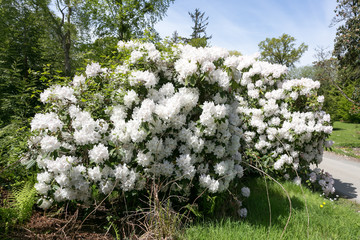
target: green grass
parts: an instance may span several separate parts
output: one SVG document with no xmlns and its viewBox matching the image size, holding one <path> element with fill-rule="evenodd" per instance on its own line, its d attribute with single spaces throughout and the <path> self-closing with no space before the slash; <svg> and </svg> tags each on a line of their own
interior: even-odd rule
<svg viewBox="0 0 360 240">
<path fill-rule="evenodd" d="M 329 140 L 335 141 L 334 142 L 334 144 L 332 148 L 332 151 L 338 154 L 344 155 L 360 159 L 360 151 L 358 150 L 355 151 L 355 148 L 360 148 L 360 124 L 353 123 L 335 122 L 334 121 L 333 128 L 333 132 L 330 137 Z"/>
<path fill-rule="evenodd" d="M 348 147 L 352 148 L 359 147 L 360 149 L 360 124 L 353 123 L 335 122 L 334 121 L 333 128 L 333 132 L 330 137 L 329 139 L 333 141 L 334 141 L 334 147 Z"/>
<path fill-rule="evenodd" d="M 351 157 L 360 159 L 360 153 L 354 151 L 353 148 L 343 147 L 338 147 L 340 148 L 333 147 L 331 151 L 341 155 L 345 155 Z"/>
<path fill-rule="evenodd" d="M 184 239 L 214 239 L 218 240 L 237 239 L 280 239 L 283 230 L 289 215 L 289 205 L 285 194 L 277 184 L 273 183 L 269 183 L 269 189 L 272 215 L 271 213 L 272 223 L 269 230 L 269 213 L 264 181 L 260 178 L 248 181 L 251 192 L 251 197 L 243 203 L 248 209 L 248 217 L 244 220 L 229 219 L 201 222 L 195 224 L 187 228 L 183 236 Z M 304 197 L 299 186 L 289 183 L 282 183 L 291 197 L 292 205 L 292 216 L 283 238 L 283 239 L 360 239 L 360 206 L 346 200 L 333 201 L 325 200 L 317 193 L 313 193 L 309 190 L 303 187 Z M 309 238 L 307 235 L 307 215 L 304 198 L 305 195 L 310 218 L 309 231 Z M 324 202 L 326 203 L 322 209 L 319 205 Z"/>
</svg>

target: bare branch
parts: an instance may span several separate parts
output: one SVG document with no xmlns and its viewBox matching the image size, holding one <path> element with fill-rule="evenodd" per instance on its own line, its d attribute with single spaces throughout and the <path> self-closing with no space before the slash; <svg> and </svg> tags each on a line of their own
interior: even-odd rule
<svg viewBox="0 0 360 240">
<path fill-rule="evenodd" d="M 355 105 L 360 105 L 360 103 L 355 101 L 348 96 L 332 78 L 331 80 L 332 82 L 344 97 L 349 101 Z"/>
</svg>

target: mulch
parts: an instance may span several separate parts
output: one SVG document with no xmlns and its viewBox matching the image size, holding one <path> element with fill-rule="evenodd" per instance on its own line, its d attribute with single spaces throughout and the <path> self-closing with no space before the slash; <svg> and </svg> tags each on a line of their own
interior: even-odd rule
<svg viewBox="0 0 360 240">
<path fill-rule="evenodd" d="M 13 228 L 8 234 L 9 239 L 24 239 L 55 240 L 82 239 L 107 240 L 114 239 L 110 233 L 106 233 L 105 229 L 100 229 L 96 222 L 91 223 L 87 225 L 83 225 L 82 229 L 78 229 L 82 221 L 78 219 L 77 212 L 70 216 L 65 217 L 61 216 L 52 217 L 41 212 L 35 212 L 30 219 L 26 224 L 22 225 L 18 225 Z"/>
</svg>

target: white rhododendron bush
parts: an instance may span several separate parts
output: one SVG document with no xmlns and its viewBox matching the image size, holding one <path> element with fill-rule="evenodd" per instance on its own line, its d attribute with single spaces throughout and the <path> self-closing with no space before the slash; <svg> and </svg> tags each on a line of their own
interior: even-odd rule
<svg viewBox="0 0 360 240">
<path fill-rule="evenodd" d="M 154 179 L 167 183 L 163 191 L 184 196 L 204 191 L 213 194 L 225 192 L 232 183 L 240 183 L 246 166 L 254 164 L 284 177 L 294 177 L 294 170 L 302 171 L 305 177 L 314 179 L 314 175 L 306 175 L 311 163 L 319 163 L 325 139 L 331 131 L 329 115 L 321 111 L 322 97 L 317 95 L 318 83 L 309 79 L 285 80 L 287 70 L 284 66 L 257 61 L 255 56 L 230 56 L 228 51 L 217 47 L 205 48 L 195 48 L 188 45 L 177 45 L 171 46 L 131 41 L 118 43 L 118 56 L 105 64 L 92 63 L 87 66 L 84 74 L 75 76 L 70 84 L 53 86 L 41 93 L 41 101 L 48 106 L 46 111 L 35 115 L 31 123 L 32 137 L 29 143 L 31 156 L 35 159 L 40 170 L 35 187 L 41 196 L 40 207 L 47 208 L 54 202 L 73 200 L 91 202 L 95 192 L 105 196 L 116 190 L 125 193 L 137 193 L 147 189 Z M 250 190 L 244 186 L 241 197 L 250 196 Z M 246 209 L 240 209 L 239 214 L 246 217 Z"/>
<path fill-rule="evenodd" d="M 239 98 L 239 111 L 241 115 L 244 142 L 242 150 L 247 159 L 257 165 L 266 172 L 270 172 L 282 178 L 293 179 L 296 183 L 300 183 L 302 179 L 314 185 L 320 186 L 325 196 L 334 193 L 333 180 L 329 173 L 326 177 L 317 170 L 313 172 L 310 168 L 311 164 L 319 164 L 322 160 L 324 147 L 331 147 L 332 141 L 326 141 L 332 131 L 332 127 L 330 123 L 330 115 L 321 110 L 324 97 L 316 95 L 321 83 L 306 78 L 289 80 L 285 80 L 283 75 L 286 71 L 286 67 L 262 62 L 253 62 L 248 71 L 244 72 L 240 81 L 241 89 Z"/>
</svg>

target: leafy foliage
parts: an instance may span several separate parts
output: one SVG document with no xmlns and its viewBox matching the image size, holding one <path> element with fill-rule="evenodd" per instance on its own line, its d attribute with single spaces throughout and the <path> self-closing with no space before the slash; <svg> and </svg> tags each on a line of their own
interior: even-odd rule
<svg viewBox="0 0 360 240">
<path fill-rule="evenodd" d="M 9 229 L 16 224 L 21 224 L 30 217 L 32 213 L 32 209 L 35 203 L 36 199 L 36 191 L 32 182 L 26 182 L 22 187 L 13 190 L 9 198 L 3 207 L 0 207 L 0 229 L 2 229 L 2 237 L 5 237 Z"/>
<path fill-rule="evenodd" d="M 275 63 L 283 65 L 290 67 L 294 66 L 294 63 L 298 61 L 302 55 L 309 47 L 302 42 L 299 47 L 295 47 L 295 38 L 287 34 L 283 34 L 278 38 L 267 38 L 263 41 L 259 43 L 259 47 L 262 59 L 271 63 Z"/>
<path fill-rule="evenodd" d="M 344 97 L 344 94 L 351 96 L 356 89 L 353 83 L 347 84 L 340 88 L 339 79 L 342 73 L 338 71 L 338 60 L 331 56 L 331 52 L 326 50 L 326 48 L 318 47 L 315 56 L 317 60 L 313 64 L 312 66 L 307 66 L 295 68 L 292 68 L 288 74 L 288 78 L 310 78 L 320 82 L 321 84 L 318 93 L 324 96 L 325 98 L 323 106 L 323 110 L 330 114 L 333 121 L 338 120 L 354 122 L 360 122 L 360 117 L 359 112 L 353 111 L 351 110 L 356 107 Z"/>
<path fill-rule="evenodd" d="M 0 177 L 1 187 L 9 188 L 11 184 L 20 183 L 25 179 L 31 178 L 32 171 L 28 171 L 25 167 L 20 164 L 21 159 L 28 149 L 27 142 L 28 136 L 30 135 L 29 130 L 23 122 L 17 122 L 13 121 L 12 123 L 0 129 Z"/>
<path fill-rule="evenodd" d="M 315 78 L 316 70 L 314 66 L 303 66 L 301 67 L 293 68 L 289 71 L 288 76 L 289 79 L 297 79 L 306 78 L 310 78 L 315 80 Z"/>
<path fill-rule="evenodd" d="M 103 0 L 87 0 L 85 10 L 90 13 L 92 24 L 95 28 L 95 34 L 100 37 L 114 37 L 118 40 L 129 40 L 132 38 L 140 38 L 144 36 L 143 33 L 147 28 L 148 30 L 153 29 L 154 25 L 164 17 L 167 9 L 174 0 L 118 0 L 105 1 Z"/>
<path fill-rule="evenodd" d="M 332 25 L 343 23 L 337 29 L 333 54 L 338 61 L 338 77 L 336 82 L 334 83 L 344 97 L 356 108 L 354 112 L 359 113 L 357 109 L 360 109 L 360 68 L 360 2 L 353 0 L 337 0 L 338 4 L 335 10 L 336 15 L 333 20 Z"/>
</svg>

